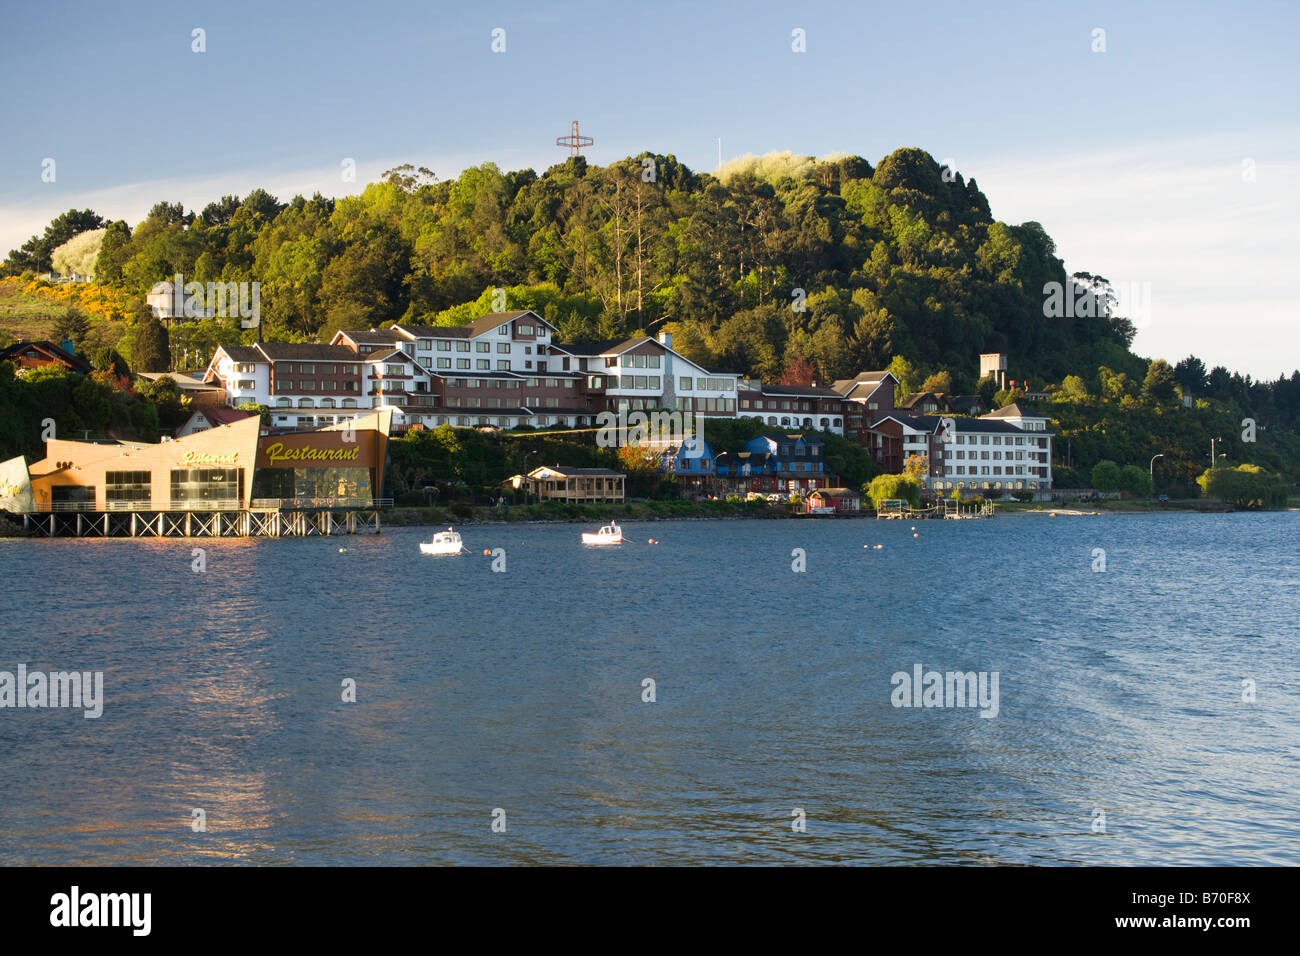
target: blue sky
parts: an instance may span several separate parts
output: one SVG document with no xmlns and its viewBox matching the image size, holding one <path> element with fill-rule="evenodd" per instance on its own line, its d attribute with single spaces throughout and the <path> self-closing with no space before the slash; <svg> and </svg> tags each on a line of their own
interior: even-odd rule
<svg viewBox="0 0 1300 956">
<path fill-rule="evenodd" d="M 261 185 L 286 200 L 296 192 L 345 195 L 399 162 L 430 166 L 443 178 L 479 162 L 543 169 L 566 155 L 553 142 L 575 117 L 597 142 L 587 155 L 600 164 L 646 149 L 672 153 L 695 169 L 714 169 L 721 137 L 723 158 L 783 149 L 803 154 L 856 153 L 874 163 L 897 147 L 920 146 L 978 180 L 999 220 L 1041 221 L 1070 269 L 1100 273 L 1119 283 L 1150 283 L 1151 309 L 1134 347 L 1175 361 L 1188 353 L 1264 378 L 1300 365 L 1299 308 L 1291 280 L 1300 246 L 1300 72 L 1293 49 L 1300 26 L 1300 7 L 1281 3 L 563 3 L 47 3 L 5 6 L 0 33 L 0 247 L 8 251 L 72 205 L 134 223 L 160 198 L 196 206 Z M 342 159 L 356 160 L 358 184 L 341 181 Z M 791 30 L 805 30 L 807 53 L 792 52 Z M 492 29 L 505 29 L 506 52 L 492 53 Z M 56 160 L 56 182 L 41 182 L 41 162 Z M 191 52 L 194 28 L 206 31 L 206 53 Z M 1105 29 L 1106 52 L 1092 52 L 1094 28 Z"/>
</svg>

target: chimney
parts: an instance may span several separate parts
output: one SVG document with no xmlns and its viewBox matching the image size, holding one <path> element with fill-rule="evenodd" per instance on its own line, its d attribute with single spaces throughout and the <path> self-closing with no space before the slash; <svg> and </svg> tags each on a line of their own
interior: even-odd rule
<svg viewBox="0 0 1300 956">
<path fill-rule="evenodd" d="M 658 342 L 670 350 L 672 347 L 672 333 L 661 331 L 658 336 Z"/>
</svg>

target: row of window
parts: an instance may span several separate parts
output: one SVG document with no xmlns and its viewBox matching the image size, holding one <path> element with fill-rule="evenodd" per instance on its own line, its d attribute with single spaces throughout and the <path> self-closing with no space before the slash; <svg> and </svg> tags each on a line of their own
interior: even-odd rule
<svg viewBox="0 0 1300 956">
<path fill-rule="evenodd" d="M 954 467 L 950 466 L 945 470 L 945 474 L 953 474 L 962 475 L 968 473 L 972 475 L 980 474 L 985 475 L 990 474 L 990 466 L 969 466 L 969 472 L 965 466 L 959 466 Z M 1005 475 L 1025 475 L 1025 466 L 1006 466 Z M 1002 475 L 1004 471 L 1002 466 L 992 466 L 992 475 Z"/>
<path fill-rule="evenodd" d="M 661 355 L 625 355 L 618 357 L 617 364 L 624 368 L 651 368 L 656 369 L 661 368 Z M 610 358 L 606 360 L 606 367 L 613 367 L 616 363 L 616 359 Z"/>
<path fill-rule="evenodd" d="M 991 454 L 993 460 L 999 460 L 1004 457 L 1008 460 L 1013 460 L 1013 455 L 1015 460 L 1023 460 L 1025 456 L 1024 451 L 1019 451 L 1015 452 L 1007 451 L 1005 457 L 1001 451 L 993 451 Z M 990 451 L 984 451 L 978 452 L 971 450 L 968 455 L 972 459 L 979 458 L 985 460 L 990 460 Z M 955 453 L 954 458 L 961 459 L 967 457 L 967 451 L 958 449 Z M 935 457 L 943 457 L 939 455 Z"/>
<path fill-rule="evenodd" d="M 690 391 L 694 390 L 705 391 L 733 391 L 735 386 L 734 380 L 730 379 L 699 377 L 694 378 L 688 377 L 679 377 L 679 391 Z M 789 404 L 782 406 L 788 409 Z"/>
<path fill-rule="evenodd" d="M 277 378 L 275 385 L 275 392 L 312 392 L 318 390 L 318 383 L 314 380 L 282 380 Z M 336 379 L 335 383 L 321 382 L 319 390 L 333 392 L 341 391 L 348 392 L 359 392 L 360 387 L 358 381 L 346 380 L 339 383 Z M 252 387 L 251 381 L 247 386 Z"/>
<path fill-rule="evenodd" d="M 753 400 L 752 407 L 756 410 L 781 410 L 810 411 L 814 410 L 814 402 L 798 400 Z M 741 409 L 747 409 L 751 407 L 751 400 L 743 399 L 740 403 Z"/>
<path fill-rule="evenodd" d="M 335 399 L 326 397 L 319 399 L 319 407 L 309 398 L 300 398 L 297 402 L 297 408 L 311 408 L 315 407 L 328 408 L 336 408 Z M 351 398 L 345 398 L 338 401 L 337 407 L 344 408 L 358 408 L 357 399 Z M 283 397 L 276 400 L 275 408 L 290 408 L 295 406 L 291 399 Z"/>
</svg>

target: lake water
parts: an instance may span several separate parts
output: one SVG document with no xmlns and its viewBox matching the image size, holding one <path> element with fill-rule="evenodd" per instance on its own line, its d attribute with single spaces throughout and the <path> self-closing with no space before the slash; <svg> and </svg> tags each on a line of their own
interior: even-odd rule
<svg viewBox="0 0 1300 956">
<path fill-rule="evenodd" d="M 0 709 L 0 864 L 791 863 L 1300 864 L 1299 513 L 1080 517 L 1003 516 L 991 521 L 917 522 L 867 520 L 659 522 L 624 527 L 637 544 L 584 549 L 577 525 L 465 526 L 468 557 L 434 558 L 417 553 L 430 528 L 326 539 L 0 541 L 0 568 L 7 591 L 0 669 L 103 671 L 105 700 L 98 720 L 71 709 Z M 893 674 L 922 670 L 998 673 L 996 717 L 969 707 L 893 707 Z M 206 548 L 206 571 L 193 571 L 192 547 Z M 344 679 L 356 680 L 356 703 L 342 702 Z M 505 548 L 504 574 L 482 551 Z M 806 572 L 792 571 L 794 548 L 806 552 Z M 193 831 L 194 809 L 204 811 L 207 832 Z M 643 702 L 644 679 L 654 682 L 655 702 Z M 494 810 L 504 811 L 505 832 L 493 832 Z"/>
</svg>

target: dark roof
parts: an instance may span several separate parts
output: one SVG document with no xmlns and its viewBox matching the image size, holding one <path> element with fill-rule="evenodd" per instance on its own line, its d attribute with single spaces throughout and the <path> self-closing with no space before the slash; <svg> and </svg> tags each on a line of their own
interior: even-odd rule
<svg viewBox="0 0 1300 956">
<path fill-rule="evenodd" d="M 346 337 L 359 344 L 383 345 L 406 341 L 405 337 L 392 329 L 370 329 L 368 330 L 342 330 L 336 334 Z"/>
<path fill-rule="evenodd" d="M 272 362 L 281 361 L 326 361 L 355 362 L 359 361 L 358 353 L 345 346 L 326 345 L 317 343 L 280 343 L 265 342 L 257 344 L 256 349 Z"/>
<path fill-rule="evenodd" d="M 77 371 L 88 372 L 93 371 L 93 365 L 84 359 L 47 340 L 26 340 L 0 350 L 0 360 L 9 359 L 28 349 L 36 349 L 44 352 L 52 358 L 62 362 L 70 368 Z"/>
<path fill-rule="evenodd" d="M 623 339 L 614 339 L 595 342 L 583 343 L 552 344 L 551 348 L 560 350 L 575 356 L 595 357 L 600 355 L 621 353 L 646 341 L 656 341 L 645 336 Z"/>
<path fill-rule="evenodd" d="M 1049 419 L 1050 416 L 1024 405 L 1013 403 L 1003 408 L 986 414 L 981 418 L 1000 418 L 1023 417 Z"/>
<path fill-rule="evenodd" d="M 893 376 L 886 370 L 881 371 L 865 371 L 858 374 L 855 378 L 838 380 L 831 384 L 832 389 L 842 395 L 847 395 L 860 385 L 877 386 L 887 376 Z"/>
<path fill-rule="evenodd" d="M 713 368 L 702 366 L 697 366 L 714 375 L 729 375 L 740 376 L 741 373 L 732 370 L 719 368 Z"/>
<path fill-rule="evenodd" d="M 991 420 L 986 417 L 977 418 L 963 417 L 955 417 L 955 431 L 967 433 L 1012 434 L 1018 435 L 1035 434 L 1004 421 Z M 888 415 L 880 421 L 891 418 L 917 430 L 932 433 L 942 427 L 943 416 L 923 415 L 919 416 L 899 415 Z"/>
<path fill-rule="evenodd" d="M 819 445 L 824 444 L 823 440 L 816 434 L 795 433 L 785 434 L 780 434 L 760 433 L 759 437 L 778 443 L 784 443 L 793 440 L 798 440 L 802 439 L 805 443 L 811 445 L 815 444 Z"/>
<path fill-rule="evenodd" d="M 230 424 L 251 417 L 257 413 L 224 406 L 207 406 L 196 408 L 194 414 L 201 414 L 214 425 L 221 425 Z"/>
<path fill-rule="evenodd" d="M 392 327 L 405 333 L 407 338 L 469 338 L 471 334 L 469 326 L 440 326 L 408 325 L 400 323 Z"/>
<path fill-rule="evenodd" d="M 361 362 L 380 362 L 388 359 L 395 355 L 401 355 L 405 360 L 414 362 L 416 360 L 412 356 L 405 352 L 403 348 L 399 346 L 385 351 L 379 351 L 368 353 L 361 357 Z"/>
<path fill-rule="evenodd" d="M 458 338 L 467 338 L 476 337 L 524 316 L 528 316 L 553 328 L 555 328 L 541 316 L 531 310 L 520 310 L 511 312 L 493 313 L 482 316 L 463 326 L 437 326 L 396 324 L 392 327 L 413 338 L 429 337 Z"/>
<path fill-rule="evenodd" d="M 808 396 L 834 398 L 842 397 L 839 393 L 830 388 L 822 386 L 795 386 L 771 385 L 759 383 L 759 389 L 763 395 L 786 396 Z"/>
<path fill-rule="evenodd" d="M 266 362 L 265 356 L 254 346 L 221 346 L 220 349 L 235 362 L 245 363 Z"/>
<path fill-rule="evenodd" d="M 849 496 L 861 498 L 862 496 L 861 492 L 853 489 L 841 487 L 828 487 L 817 489 L 810 493 L 810 497 L 814 495 L 820 495 L 830 497 L 849 497 Z"/>
</svg>

